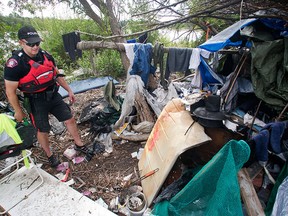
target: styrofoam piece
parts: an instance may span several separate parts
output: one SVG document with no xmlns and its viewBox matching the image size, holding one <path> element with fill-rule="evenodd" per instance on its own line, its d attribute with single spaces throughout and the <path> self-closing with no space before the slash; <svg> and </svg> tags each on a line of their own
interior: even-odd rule
<svg viewBox="0 0 288 216">
<path fill-rule="evenodd" d="M 43 185 L 21 202 L 9 211 L 10 215 L 32 216 L 47 215 L 61 215 L 102 216 L 115 216 L 115 214 L 107 209 L 96 203 L 92 200 L 70 187 L 66 185 L 53 176 L 41 169 L 39 170 L 44 179 Z M 4 209 L 9 207 L 11 200 L 18 199 L 27 193 L 33 187 L 29 187 L 30 184 L 36 184 L 39 179 L 33 183 L 35 179 L 35 173 L 29 169 L 22 167 L 9 178 L 9 180 L 0 184 L 0 204 Z"/>
<path fill-rule="evenodd" d="M 67 148 L 64 152 L 63 155 L 69 159 L 70 160 L 71 160 L 76 157 L 77 152 L 76 151 L 73 147 L 71 147 Z"/>
</svg>

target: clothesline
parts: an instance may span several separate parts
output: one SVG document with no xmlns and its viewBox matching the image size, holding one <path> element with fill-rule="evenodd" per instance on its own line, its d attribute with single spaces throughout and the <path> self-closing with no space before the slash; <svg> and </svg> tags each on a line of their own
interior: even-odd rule
<svg viewBox="0 0 288 216">
<path fill-rule="evenodd" d="M 77 43 L 77 49 L 83 50 L 96 49 L 114 49 L 120 51 L 125 52 L 125 50 L 124 43 L 109 42 L 103 41 L 81 41 Z M 237 53 L 240 51 L 238 50 L 219 50 L 219 53 Z M 164 53 L 168 53 L 169 49 L 172 48 L 179 48 L 177 47 L 163 47 L 163 49 Z M 192 48 L 182 48 L 185 49 L 194 49 Z M 152 47 L 154 48 L 153 44 Z"/>
</svg>

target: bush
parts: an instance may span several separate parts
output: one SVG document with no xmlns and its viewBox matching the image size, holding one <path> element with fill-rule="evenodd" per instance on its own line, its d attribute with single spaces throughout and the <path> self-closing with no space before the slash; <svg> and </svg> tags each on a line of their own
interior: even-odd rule
<svg viewBox="0 0 288 216">
<path fill-rule="evenodd" d="M 123 72 L 125 71 L 122 64 L 120 54 L 118 51 L 112 50 L 102 50 L 98 52 L 96 56 L 96 68 L 97 72 L 101 75 L 109 75 L 113 77 L 114 78 L 120 77 L 124 75 L 127 75 Z"/>
</svg>

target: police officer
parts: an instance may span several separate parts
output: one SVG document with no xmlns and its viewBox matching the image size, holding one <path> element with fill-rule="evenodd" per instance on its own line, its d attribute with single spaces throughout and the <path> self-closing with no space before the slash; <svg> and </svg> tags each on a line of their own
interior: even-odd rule
<svg viewBox="0 0 288 216">
<path fill-rule="evenodd" d="M 53 57 L 47 52 L 41 49 L 40 45 L 42 41 L 34 27 L 30 26 L 25 26 L 18 30 L 18 34 L 19 42 L 22 48 L 22 50 L 14 51 L 6 63 L 4 71 L 4 78 L 7 97 L 15 112 L 14 116 L 17 122 L 21 122 L 26 116 L 20 106 L 17 94 L 16 93 L 17 89 L 24 93 L 24 98 L 30 102 L 25 105 L 32 123 L 37 130 L 37 139 L 45 152 L 52 167 L 57 167 L 60 163 L 56 155 L 51 152 L 49 143 L 48 134 L 51 128 L 49 124 L 48 117 L 49 113 L 54 115 L 60 122 L 64 122 L 68 130 L 74 139 L 75 145 L 75 150 L 79 151 L 86 154 L 92 152 L 82 143 L 75 120 L 68 105 L 63 100 L 61 96 L 58 92 L 59 86 L 63 87 L 68 93 L 71 105 L 75 102 L 75 96 L 71 89 L 65 80 L 64 77 L 59 74 Z"/>
</svg>

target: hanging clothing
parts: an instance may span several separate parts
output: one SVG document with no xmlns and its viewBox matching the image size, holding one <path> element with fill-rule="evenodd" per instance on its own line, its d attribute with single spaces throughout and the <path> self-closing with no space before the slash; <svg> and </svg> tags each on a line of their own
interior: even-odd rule
<svg viewBox="0 0 288 216">
<path fill-rule="evenodd" d="M 145 87 L 147 85 L 149 77 L 150 74 L 154 74 L 156 70 L 156 69 L 152 64 L 151 66 L 152 57 L 152 53 L 153 49 L 151 44 L 143 44 L 137 43 L 135 44 L 134 45 L 134 59 L 132 67 L 133 68 L 129 71 L 130 75 L 139 75 L 144 83 Z"/>
<path fill-rule="evenodd" d="M 189 69 L 192 69 L 197 70 L 199 66 L 201 61 L 200 59 L 200 55 L 206 59 L 208 59 L 211 53 L 211 52 L 208 51 L 200 48 L 194 48 L 193 47 L 192 52 L 189 63 Z"/>
<path fill-rule="evenodd" d="M 124 43 L 124 47 L 125 49 L 126 55 L 129 61 L 129 65 L 128 72 L 132 69 L 132 67 L 134 60 L 135 55 L 134 52 L 134 42 L 133 44 L 129 43 Z M 129 74 L 130 73 L 126 74 L 129 75 Z"/>
<path fill-rule="evenodd" d="M 169 79 L 170 73 L 177 72 L 182 72 L 186 74 L 190 73 L 188 66 L 189 67 L 190 58 L 192 53 L 192 49 L 180 48 L 170 48 L 168 52 L 166 65 L 165 78 L 167 80 Z"/>
<path fill-rule="evenodd" d="M 200 48 L 193 48 L 189 63 L 189 67 L 187 68 L 195 70 L 195 74 L 191 82 L 191 86 L 194 87 L 201 89 L 202 89 L 202 78 L 200 73 L 199 66 L 201 62 L 200 55 L 205 58 L 209 58 L 211 52 L 208 51 Z"/>
<path fill-rule="evenodd" d="M 73 32 L 66 34 L 62 35 L 62 37 L 64 45 L 65 52 L 67 52 L 70 57 L 73 60 L 71 61 L 76 61 L 77 58 L 82 58 L 82 51 L 78 49 L 77 48 L 77 43 L 81 41 L 80 37 L 80 33 L 74 32 Z"/>
</svg>

